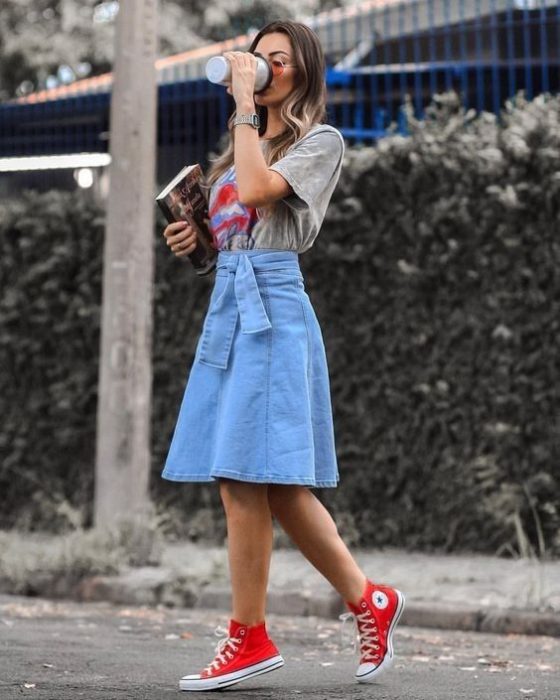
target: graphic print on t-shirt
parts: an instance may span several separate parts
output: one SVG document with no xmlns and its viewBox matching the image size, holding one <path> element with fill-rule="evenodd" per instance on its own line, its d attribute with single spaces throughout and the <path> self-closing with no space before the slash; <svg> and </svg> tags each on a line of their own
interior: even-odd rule
<svg viewBox="0 0 560 700">
<path fill-rule="evenodd" d="M 254 240 L 250 234 L 259 217 L 256 208 L 248 207 L 240 203 L 235 175 L 235 170 L 232 166 L 215 184 L 209 199 L 209 208 L 210 226 L 217 250 L 250 249 L 254 247 Z"/>
</svg>

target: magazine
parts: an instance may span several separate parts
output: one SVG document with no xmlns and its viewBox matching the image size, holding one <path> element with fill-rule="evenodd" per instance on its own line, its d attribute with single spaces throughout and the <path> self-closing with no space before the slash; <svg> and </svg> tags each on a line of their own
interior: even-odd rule
<svg viewBox="0 0 560 700">
<path fill-rule="evenodd" d="M 157 196 L 156 201 L 168 222 L 187 221 L 195 230 L 197 237 L 197 248 L 188 256 L 191 261 L 198 275 L 205 275 L 215 268 L 218 253 L 209 226 L 208 203 L 201 185 L 203 181 L 203 173 L 199 164 L 186 165 Z"/>
</svg>

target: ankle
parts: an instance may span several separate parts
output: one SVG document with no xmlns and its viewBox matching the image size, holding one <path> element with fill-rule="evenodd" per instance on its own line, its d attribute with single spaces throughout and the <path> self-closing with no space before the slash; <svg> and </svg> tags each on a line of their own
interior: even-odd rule
<svg viewBox="0 0 560 700">
<path fill-rule="evenodd" d="M 243 626 L 248 628 L 252 628 L 261 627 L 265 625 L 265 617 L 254 616 L 232 615 L 231 620 L 237 624 L 235 625 Z"/>
<path fill-rule="evenodd" d="M 351 589 L 349 589 L 349 595 L 345 599 L 346 603 L 349 603 L 355 606 L 357 606 L 365 595 L 368 583 L 368 579 L 364 576 L 361 578 L 356 580 L 353 585 Z"/>
</svg>

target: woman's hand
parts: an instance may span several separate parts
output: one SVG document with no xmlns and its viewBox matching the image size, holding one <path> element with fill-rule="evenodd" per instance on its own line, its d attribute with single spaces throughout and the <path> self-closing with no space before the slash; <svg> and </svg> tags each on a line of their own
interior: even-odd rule
<svg viewBox="0 0 560 700">
<path fill-rule="evenodd" d="M 177 257 L 183 257 L 190 254 L 195 250 L 197 243 L 196 233 L 191 225 L 184 221 L 169 223 L 162 233 L 167 240 L 167 244 Z"/>
<path fill-rule="evenodd" d="M 238 110 L 253 112 L 255 108 L 254 105 L 254 91 L 256 78 L 257 64 L 257 58 L 252 54 L 247 52 L 235 51 L 229 51 L 222 55 L 230 62 L 232 69 L 232 78 L 231 85 L 227 87 L 227 92 L 233 96 Z"/>
</svg>

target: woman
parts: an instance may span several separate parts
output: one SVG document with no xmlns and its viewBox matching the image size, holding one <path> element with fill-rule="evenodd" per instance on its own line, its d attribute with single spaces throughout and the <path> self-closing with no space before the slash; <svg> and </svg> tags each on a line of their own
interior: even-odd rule
<svg viewBox="0 0 560 700">
<path fill-rule="evenodd" d="M 372 583 L 361 571 L 338 534 L 334 520 L 309 488 L 337 486 L 338 479 L 327 364 L 321 331 L 299 270 L 298 255 L 313 246 L 342 166 L 344 143 L 339 131 L 323 123 L 326 115 L 325 61 L 319 41 L 309 27 L 293 21 L 275 21 L 260 30 L 248 51 L 224 53 L 233 68 L 230 88 L 236 108 L 229 122 L 230 144 L 208 173 L 210 224 L 219 250 L 215 283 L 162 477 L 177 481 L 218 481 L 226 516 L 233 610 L 227 638 L 219 644 L 215 659 L 200 673 L 181 678 L 181 690 L 215 690 L 281 667 L 284 661 L 265 629 L 265 602 L 275 518 L 305 556 L 334 586 L 356 618 L 361 645 L 361 661 L 355 679 L 369 683 L 389 665 L 393 656 L 392 634 L 404 606 L 404 595 L 391 587 Z M 196 237 L 189 226 L 174 222 L 163 231 L 170 249 L 179 257 L 194 251 Z M 274 78 L 267 90 L 255 95 L 256 53 L 270 63 Z"/>
</svg>

